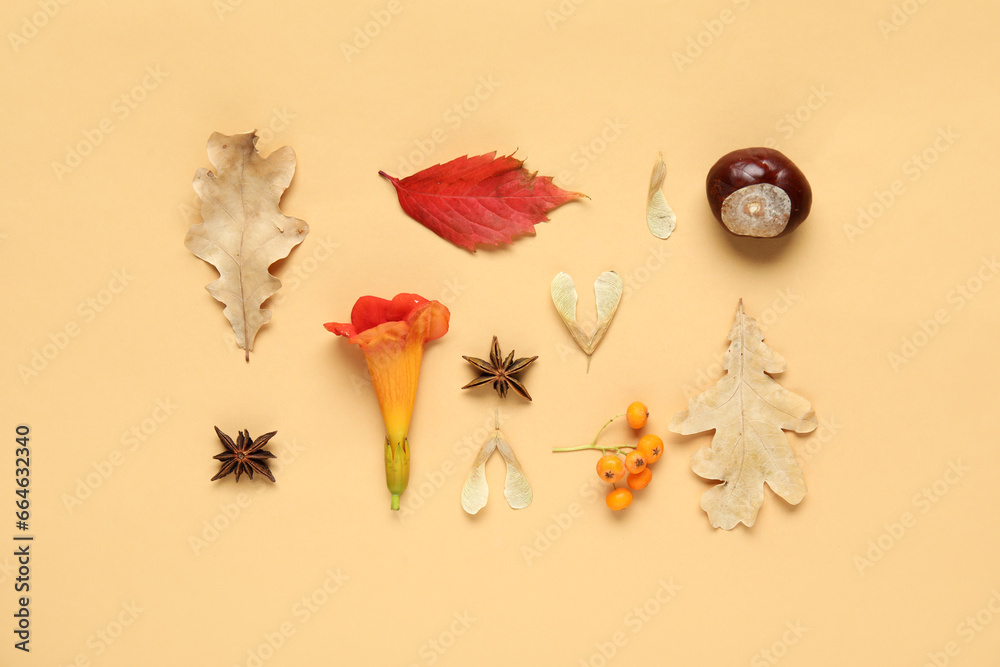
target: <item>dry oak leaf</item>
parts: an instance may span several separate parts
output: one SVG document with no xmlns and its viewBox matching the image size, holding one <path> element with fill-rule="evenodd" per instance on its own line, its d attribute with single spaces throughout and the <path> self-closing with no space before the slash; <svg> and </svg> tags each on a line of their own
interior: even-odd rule
<svg viewBox="0 0 1000 667">
<path fill-rule="evenodd" d="M 539 176 L 526 170 L 522 161 L 509 156 L 496 157 L 496 151 L 475 157 L 464 156 L 423 170 L 406 178 L 398 179 L 380 170 L 379 174 L 391 182 L 396 190 L 400 205 L 406 214 L 438 235 L 454 244 L 473 252 L 477 244 L 495 246 L 512 243 L 514 236 L 525 234 L 534 235 L 534 224 L 548 220 L 547 213 L 555 208 L 585 195 L 560 189 L 552 183 L 551 177 Z"/>
<path fill-rule="evenodd" d="M 295 167 L 295 153 L 288 145 L 263 158 L 256 150 L 256 132 L 228 136 L 216 132 L 211 135 L 207 147 L 209 158 L 217 172 L 201 168 L 196 173 L 193 186 L 200 199 L 203 222 L 191 225 L 184 244 L 193 254 L 216 267 L 221 277 L 205 287 L 209 293 L 225 305 L 224 314 L 232 325 L 238 345 L 244 351 L 247 362 L 257 331 L 271 319 L 271 311 L 261 308 L 262 303 L 280 288 L 281 282 L 268 271 L 271 264 L 286 257 L 293 247 L 301 243 L 308 232 L 307 222 L 281 214 L 278 201 L 291 182 Z"/>
<path fill-rule="evenodd" d="M 729 530 L 741 522 L 752 527 L 762 502 L 764 483 L 790 504 L 799 504 L 806 492 L 804 477 L 782 428 L 804 434 L 816 429 L 817 421 L 808 401 L 782 387 L 769 376 L 783 372 L 786 366 L 785 360 L 763 343 L 763 335 L 756 321 L 744 313 L 741 299 L 729 337 L 730 343 L 722 367 L 728 372 L 717 384 L 689 401 L 688 410 L 677 414 L 669 425 L 671 432 L 687 435 L 715 429 L 712 446 L 699 449 L 691 458 L 693 472 L 704 478 L 724 481 L 703 494 L 700 505 L 708 514 L 712 526 Z"/>
</svg>

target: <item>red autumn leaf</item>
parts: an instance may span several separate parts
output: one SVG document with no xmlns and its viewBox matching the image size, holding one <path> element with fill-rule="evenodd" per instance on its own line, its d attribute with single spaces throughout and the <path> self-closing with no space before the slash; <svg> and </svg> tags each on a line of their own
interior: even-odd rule
<svg viewBox="0 0 1000 667">
<path fill-rule="evenodd" d="M 496 151 L 475 157 L 463 156 L 443 164 L 438 164 L 400 180 L 381 171 L 380 175 L 389 180 L 396 189 L 400 204 L 406 214 L 446 240 L 473 252 L 477 244 L 497 246 L 511 243 L 515 235 L 534 234 L 534 224 L 548 220 L 546 213 L 561 205 L 585 195 L 560 189 L 552 183 L 552 177 L 539 176 L 524 169 L 522 161 L 510 156 L 495 157 Z"/>
</svg>

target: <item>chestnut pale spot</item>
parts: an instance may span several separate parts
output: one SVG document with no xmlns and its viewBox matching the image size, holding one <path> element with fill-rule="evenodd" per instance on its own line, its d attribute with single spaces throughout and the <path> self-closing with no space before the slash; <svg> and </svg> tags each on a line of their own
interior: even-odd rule
<svg viewBox="0 0 1000 667">
<path fill-rule="evenodd" d="M 792 207 L 790 197 L 780 188 L 768 183 L 758 183 L 740 189 L 732 193 L 723 201 L 721 211 L 722 221 L 733 234 L 757 237 L 773 237 L 783 233 L 790 217 Z"/>
<path fill-rule="evenodd" d="M 706 181 L 706 187 L 709 205 L 715 218 L 731 233 L 755 236 L 760 234 L 731 229 L 731 225 L 723 218 L 723 202 L 742 189 L 761 184 L 768 184 L 782 190 L 790 200 L 790 211 L 784 225 L 775 236 L 783 236 L 800 224 L 809 215 L 812 199 L 811 189 L 804 175 L 785 155 L 773 149 L 762 147 L 752 147 L 727 153 L 715 163 L 709 171 Z M 765 238 L 781 225 L 781 221 L 766 225 L 757 224 L 766 219 L 771 209 L 768 198 L 749 197 L 744 200 L 739 197 L 731 202 L 727 217 L 736 220 L 739 215 L 743 218 L 737 222 L 744 223 L 751 229 L 763 228 Z M 755 192 L 751 190 L 740 195 L 741 197 Z"/>
</svg>

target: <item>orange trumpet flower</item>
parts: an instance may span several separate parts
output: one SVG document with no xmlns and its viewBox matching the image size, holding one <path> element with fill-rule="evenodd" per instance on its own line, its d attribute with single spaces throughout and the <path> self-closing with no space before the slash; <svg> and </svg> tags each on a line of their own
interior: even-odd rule
<svg viewBox="0 0 1000 667">
<path fill-rule="evenodd" d="M 364 354 L 386 427 L 385 458 L 387 485 L 392 495 L 391 510 L 398 510 L 400 497 L 407 485 L 409 473 L 409 449 L 407 434 L 413 409 L 424 344 L 441 337 L 448 331 L 450 312 L 443 304 L 412 294 L 402 293 L 389 300 L 371 296 L 360 297 L 352 310 L 350 323 L 328 323 L 324 325 L 331 332 L 348 338 L 349 342 L 360 347 Z"/>
</svg>

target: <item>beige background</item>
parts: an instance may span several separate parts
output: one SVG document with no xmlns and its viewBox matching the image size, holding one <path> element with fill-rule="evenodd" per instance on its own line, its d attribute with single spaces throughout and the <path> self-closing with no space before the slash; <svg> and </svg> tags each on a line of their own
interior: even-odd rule
<svg viewBox="0 0 1000 667">
<path fill-rule="evenodd" d="M 13 1 L 1 11 L 4 150 L 0 258 L 6 305 L 0 359 L 6 463 L 0 467 L 0 535 L 13 534 L 13 437 L 18 422 L 32 427 L 32 653 L 12 650 L 13 558 L 1 556 L 2 664 L 78 665 L 843 665 L 994 665 L 1000 650 L 997 397 L 1000 285 L 991 262 L 1000 243 L 995 202 L 996 3 L 845 2 L 827 5 L 786 1 L 417 3 L 324 3 L 204 0 L 167 3 Z M 789 365 L 780 382 L 812 401 L 823 426 L 810 436 L 790 435 L 810 491 L 795 509 L 769 492 L 754 528 L 714 531 L 697 503 L 709 484 L 689 471 L 688 458 L 711 437 L 668 434 L 669 418 L 720 375 L 726 333 L 740 296 Z M 191 182 L 211 131 L 234 133 L 260 128 L 262 153 L 291 144 L 299 164 L 282 209 L 309 222 L 311 234 L 275 271 L 285 284 L 247 365 L 219 306 L 203 289 L 215 272 L 183 248 L 184 231 L 199 218 Z M 493 149 L 525 157 L 529 167 L 593 198 L 566 206 L 508 249 L 467 254 L 404 216 L 379 168 L 394 174 Z M 389 512 L 381 461 L 382 424 L 360 355 L 320 325 L 347 318 L 357 296 L 403 291 L 443 300 L 452 310 L 452 331 L 427 350 L 412 429 L 412 481 L 400 516 Z M 711 163 L 730 149 L 763 143 L 785 150 L 812 180 L 816 202 L 807 223 L 787 239 L 754 243 L 728 237 L 709 215 L 702 182 Z M 504 348 L 541 357 L 524 378 L 535 400 L 502 402 L 504 429 L 534 485 L 535 502 L 517 513 L 502 502 L 503 466 L 490 462 L 491 503 L 473 519 L 458 506 L 461 481 L 499 401 L 490 391 L 460 392 L 471 373 L 460 354 L 484 355 L 494 332 Z M 668 442 L 653 483 L 624 514 L 612 515 L 595 492 L 594 453 L 550 454 L 551 447 L 587 443 L 602 421 L 636 398 L 651 406 L 650 430 Z M 593 309 L 591 280 L 607 268 L 623 274 L 630 288 L 589 372 L 549 301 L 548 282 L 561 269 L 577 278 L 584 313 Z M 277 484 L 208 481 L 216 470 L 214 423 L 230 432 L 276 430 Z M 680 221 L 672 239 L 657 241 L 644 228 L 645 188 L 658 150 L 669 163 L 665 192 Z"/>
</svg>

